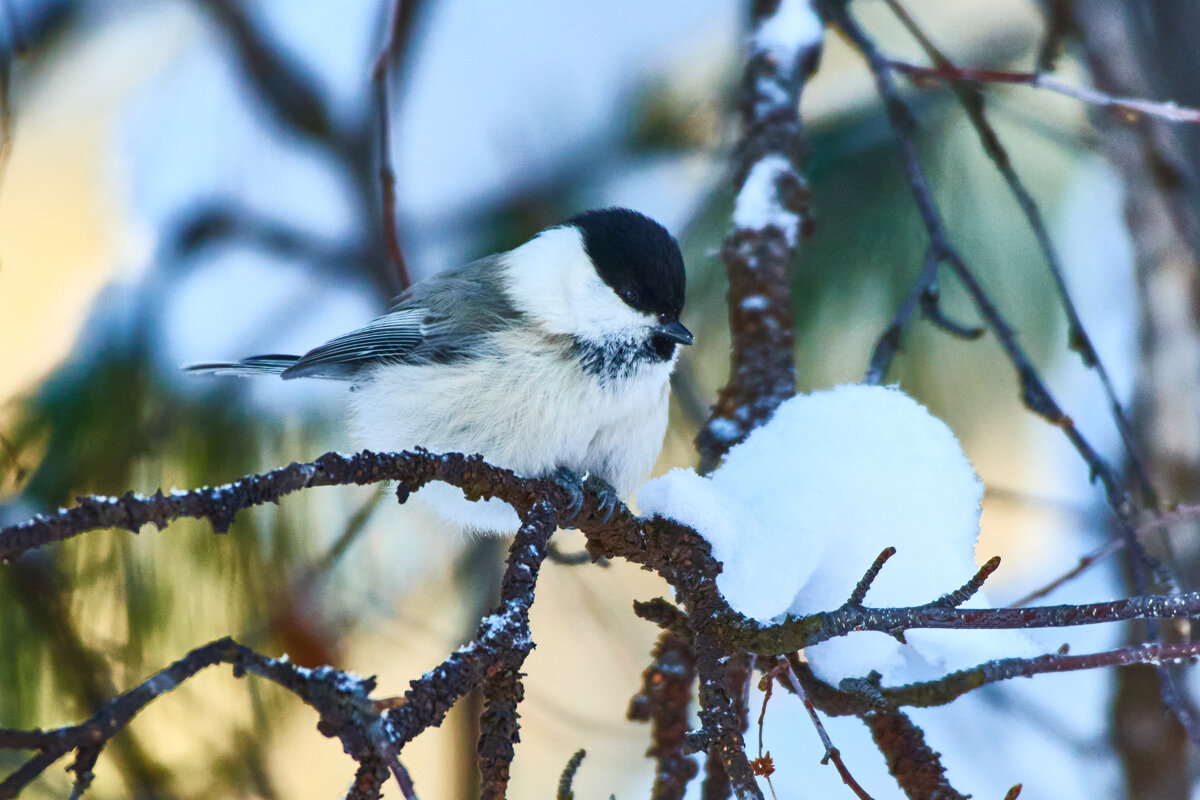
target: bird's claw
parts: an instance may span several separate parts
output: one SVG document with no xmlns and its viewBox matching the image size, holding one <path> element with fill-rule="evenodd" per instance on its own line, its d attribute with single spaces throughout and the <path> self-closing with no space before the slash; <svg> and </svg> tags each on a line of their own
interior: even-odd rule
<svg viewBox="0 0 1200 800">
<path fill-rule="evenodd" d="M 621 501 L 617 490 L 606 482 L 592 476 L 588 476 L 585 482 L 597 495 L 599 502 L 593 519 L 602 525 L 610 521 Z"/>
<path fill-rule="evenodd" d="M 582 477 L 565 467 L 559 467 L 550 477 L 553 482 L 568 495 L 568 504 L 563 510 L 562 519 L 569 521 L 574 520 L 581 512 L 589 489 L 596 494 L 598 502 L 595 512 L 591 515 L 591 519 L 603 525 L 610 521 L 621 502 L 621 498 L 615 488 L 600 478 L 587 474 Z"/>
<path fill-rule="evenodd" d="M 577 474 L 565 467 L 559 467 L 550 477 L 553 482 L 567 494 L 568 500 L 567 506 L 563 510 L 562 519 L 573 520 L 581 510 L 585 499 L 584 480 Z"/>
</svg>

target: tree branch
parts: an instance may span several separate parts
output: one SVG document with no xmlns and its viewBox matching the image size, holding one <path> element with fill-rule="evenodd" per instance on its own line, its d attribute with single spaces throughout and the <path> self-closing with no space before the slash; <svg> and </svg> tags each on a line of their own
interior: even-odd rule
<svg viewBox="0 0 1200 800">
<path fill-rule="evenodd" d="M 818 715 L 812 701 L 808 696 L 787 658 L 782 658 L 780 663 L 781 671 L 795 694 L 800 698 L 805 707 L 825 749 L 821 764 L 833 763 L 843 781 L 860 800 L 872 800 L 872 798 L 854 778 L 842 759 L 839 751 L 834 745 Z"/>
<path fill-rule="evenodd" d="M 737 192 L 732 230 L 721 249 L 730 283 L 728 303 L 732 336 L 730 377 L 696 443 L 704 470 L 712 469 L 728 449 L 768 418 L 779 404 L 794 394 L 795 384 L 789 266 L 809 221 L 809 193 L 800 170 L 805 138 L 799 116 L 799 99 L 804 86 L 818 66 L 824 35 L 824 23 L 809 0 L 779 0 L 753 3 L 753 37 L 739 92 L 742 133 L 734 159 L 734 186 Z"/>
<path fill-rule="evenodd" d="M 1019 677 L 1030 677 L 1041 674 L 1140 664 L 1163 664 L 1168 662 L 1194 658 L 1200 654 L 1200 642 L 1183 642 L 1170 644 L 1148 644 L 1083 655 L 1052 654 L 1031 658 L 1009 658 L 987 662 L 970 669 L 959 671 L 933 681 L 880 689 L 889 703 L 900 706 L 932 707 L 946 704 L 969 692 L 988 684 Z"/>
<path fill-rule="evenodd" d="M 551 499 L 558 507 L 567 507 L 566 491 L 549 479 L 520 479 L 513 472 L 486 464 L 480 457 L 455 454 L 441 456 L 421 450 L 397 454 L 379 454 L 367 451 L 350 456 L 330 452 L 311 462 L 295 463 L 268 473 L 249 476 L 222 486 L 147 496 L 130 492 L 118 497 L 82 496 L 75 507 L 0 529 L 0 561 L 8 562 L 34 547 L 71 538 L 89 530 L 119 528 L 137 533 L 147 523 L 161 529 L 176 518 L 208 519 L 217 533 L 228 531 L 239 511 L 254 506 L 278 502 L 282 497 L 308 487 L 340 485 L 360 485 L 397 481 L 402 501 L 431 480 L 441 480 L 460 487 L 469 499 L 496 497 L 528 511 L 539 499 Z M 592 491 L 577 517 L 586 518 L 596 511 L 600 501 Z"/>
<path fill-rule="evenodd" d="M 977 134 L 982 148 L 1001 175 L 1024 215 L 1047 265 L 1068 322 L 1068 344 L 1080 357 L 1085 366 L 1096 371 L 1125 450 L 1130 469 L 1137 481 L 1144 503 L 1153 509 L 1157 504 L 1157 498 L 1137 446 L 1128 416 L 1122 407 L 1107 369 L 1091 341 L 1066 284 L 1064 271 L 1043 216 L 1035 199 L 1018 175 L 1006 149 L 986 115 L 984 95 L 971 90 L 961 82 L 952 82 L 950 86 Z M 935 45 L 907 12 L 899 0 L 885 0 L 889 6 L 937 66 L 937 72 L 954 72 L 959 70 Z M 891 61 L 892 67 L 914 78 L 900 63 Z"/>
<path fill-rule="evenodd" d="M 0 729 L 0 749 L 38 750 L 25 764 L 0 783 L 0 800 L 12 798 L 53 763 L 71 751 L 77 754 L 71 769 L 75 771 L 77 794 L 91 782 L 91 770 L 100 752 L 112 737 L 123 730 L 149 703 L 173 689 L 207 667 L 222 663 L 233 665 L 235 677 L 251 672 L 274 682 L 296 695 L 321 715 L 320 729 L 325 735 L 339 738 L 347 752 L 362 764 L 371 764 L 369 777 L 360 769 L 355 786 L 361 777 L 364 796 L 369 797 L 371 783 L 377 776 L 374 767 L 384 743 L 378 735 L 380 718 L 368 696 L 374 688 L 374 679 L 364 679 L 326 667 L 314 670 L 299 667 L 284 660 L 268 658 L 226 637 L 198 648 L 129 691 L 107 702 L 96 714 L 83 723 L 47 731 Z"/>
<path fill-rule="evenodd" d="M 557 515 L 554 505 L 539 499 L 522 516 L 522 524 L 510 550 L 508 565 L 502 581 L 501 602 L 496 612 L 482 620 L 475 639 L 458 650 L 437 667 L 411 683 L 402 704 L 388 711 L 386 717 L 389 739 L 398 750 L 431 725 L 438 726 L 455 702 L 480 683 L 488 672 L 496 670 L 518 670 L 533 645 L 528 626 L 528 614 L 540 565 L 545 558 L 548 540 L 556 525 Z M 505 752 L 502 744 L 488 738 L 479 743 L 506 773 L 510 752 Z M 505 699 L 498 692 L 492 698 L 494 714 L 505 715 Z M 516 721 L 515 712 L 507 717 L 515 733 Z M 499 692 L 503 685 L 492 687 Z"/>
<path fill-rule="evenodd" d="M 722 617 L 721 628 L 728 646 L 741 647 L 761 655 L 782 655 L 857 631 L 874 631 L 896 636 L 912 629 L 983 629 L 988 630 L 1077 626 L 1136 619 L 1185 619 L 1200 614 L 1200 591 L 1173 595 L 1149 595 L 1102 603 L 1016 608 L 959 609 L 946 607 L 935 601 L 926 605 L 900 608 L 873 608 L 858 606 L 844 606 L 834 611 L 788 619 L 775 625 L 763 625 L 734 613 Z"/>
<path fill-rule="evenodd" d="M 642 689 L 631 701 L 628 716 L 631 720 L 651 722 L 651 745 L 646 754 L 656 760 L 657 766 L 651 797 L 655 800 L 683 800 L 688 782 L 696 776 L 699 766 L 684 753 L 685 734 L 688 730 L 688 710 L 696 677 L 696 657 L 691 644 L 692 635 L 684 614 L 663 600 L 661 607 L 656 604 L 634 604 L 639 616 L 666 623 L 652 653 L 652 662 L 643 673 Z M 655 611 L 662 611 L 664 607 L 671 610 L 655 618 Z"/>
<path fill-rule="evenodd" d="M 846 9 L 844 0 L 823 0 L 822 7 L 829 19 L 835 22 L 868 63 L 889 119 L 916 205 L 930 237 L 930 246 L 938 262 L 950 268 L 971 297 L 979 313 L 995 336 L 1016 370 L 1020 381 L 1022 399 L 1027 408 L 1063 430 L 1077 451 L 1104 486 L 1109 503 L 1120 519 L 1129 520 L 1132 510 L 1128 496 L 1114 470 L 1081 434 L 1053 397 L 1013 331 L 981 284 L 951 244 L 930 186 L 918 160 L 912 134 L 916 122 L 901 97 L 890 72 L 890 62 L 881 55 L 875 45 Z"/>
<path fill-rule="evenodd" d="M 889 61 L 891 68 L 917 80 L 936 80 L 957 83 L 980 84 L 1011 84 L 1046 90 L 1086 103 L 1114 111 L 1127 120 L 1143 116 L 1176 123 L 1200 123 L 1200 110 L 1180 106 L 1173 102 L 1159 102 L 1136 98 L 1116 97 L 1094 89 L 1074 86 L 1046 73 L 956 67 L 948 63 L 941 63 L 934 67 L 926 67 L 899 61 Z"/>
<path fill-rule="evenodd" d="M 478 749 L 482 774 L 482 797 L 501 800 L 505 797 L 519 728 L 517 706 L 524 697 L 520 668 L 534 646 L 529 630 L 529 610 L 532 605 L 538 572 L 546 557 L 549 539 L 556 527 L 557 516 L 553 506 L 541 501 L 527 513 L 510 549 L 506 570 L 502 580 L 500 610 L 489 619 L 516 620 L 517 631 L 511 646 L 505 647 L 496 667 L 489 670 L 483 682 L 484 709 L 480 724 L 481 732 Z M 481 646 L 484 639 L 492 633 L 490 629 L 482 632 L 476 641 Z M 496 625 L 486 619 L 485 625 Z"/>
<path fill-rule="evenodd" d="M 395 0 L 384 45 L 377 57 L 372 73 L 378 122 L 379 161 L 382 225 L 385 249 L 401 291 L 412 285 L 411 276 L 400 242 L 396 216 L 396 182 L 391 153 L 389 74 L 391 66 L 400 61 L 409 40 L 417 0 Z"/>
<path fill-rule="evenodd" d="M 331 115 L 324 99 L 316 88 L 316 81 L 299 62 L 281 50 L 277 43 L 269 41 L 251 18 L 244 5 L 233 0 L 194 0 L 212 18 L 228 36 L 230 46 L 248 80 L 249 85 L 272 113 L 293 130 L 312 139 L 323 140 L 331 134 L 333 127 Z"/>
</svg>

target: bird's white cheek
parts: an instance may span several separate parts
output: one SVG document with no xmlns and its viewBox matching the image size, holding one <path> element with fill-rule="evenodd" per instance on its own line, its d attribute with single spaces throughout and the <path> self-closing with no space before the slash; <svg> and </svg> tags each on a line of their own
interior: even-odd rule
<svg viewBox="0 0 1200 800">
<path fill-rule="evenodd" d="M 634 340 L 642 338 L 655 323 L 654 317 L 639 312 L 622 302 L 608 285 L 593 272 L 573 287 L 568 300 L 572 311 L 575 336 L 599 343 L 616 339 Z"/>
<path fill-rule="evenodd" d="M 655 324 L 653 317 L 637 311 L 625 304 L 599 276 L 587 255 L 579 231 L 572 227 L 547 230 L 505 256 L 506 290 L 514 306 L 534 320 L 548 333 L 574 336 L 597 342 L 625 339 L 632 340 L 645 335 L 645 329 Z"/>
</svg>

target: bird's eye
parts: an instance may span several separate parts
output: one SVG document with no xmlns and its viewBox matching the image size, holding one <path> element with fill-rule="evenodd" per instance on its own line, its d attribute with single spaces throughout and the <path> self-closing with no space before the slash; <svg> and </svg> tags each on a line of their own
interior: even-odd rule
<svg viewBox="0 0 1200 800">
<path fill-rule="evenodd" d="M 638 301 L 638 294 L 636 290 L 631 288 L 621 288 L 618 293 L 623 302 L 632 306 Z"/>
</svg>

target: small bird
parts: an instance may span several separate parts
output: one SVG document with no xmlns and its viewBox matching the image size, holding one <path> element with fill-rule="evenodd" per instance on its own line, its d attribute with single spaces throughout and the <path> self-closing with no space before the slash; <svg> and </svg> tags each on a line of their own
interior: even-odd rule
<svg viewBox="0 0 1200 800">
<path fill-rule="evenodd" d="M 356 446 L 384 452 L 417 448 L 482 455 L 488 462 L 527 477 L 556 477 L 577 498 L 583 497 L 576 474 L 600 480 L 628 498 L 650 472 L 661 448 L 667 423 L 669 383 L 679 344 L 691 345 L 694 337 L 680 321 L 685 297 L 685 266 L 677 243 L 661 224 L 633 210 L 611 208 L 585 212 L 540 233 L 525 244 L 421 281 L 402 293 L 388 313 L 303 355 L 259 355 L 236 362 L 194 365 L 188 371 L 238 375 L 277 374 L 286 379 L 308 377 L 349 381 L 351 428 Z M 434 483 L 413 495 L 453 525 L 478 532 L 509 533 L 520 525 L 515 512 L 499 500 L 469 503 L 457 488 Z M 603 489 L 606 514 L 617 500 Z"/>
</svg>

